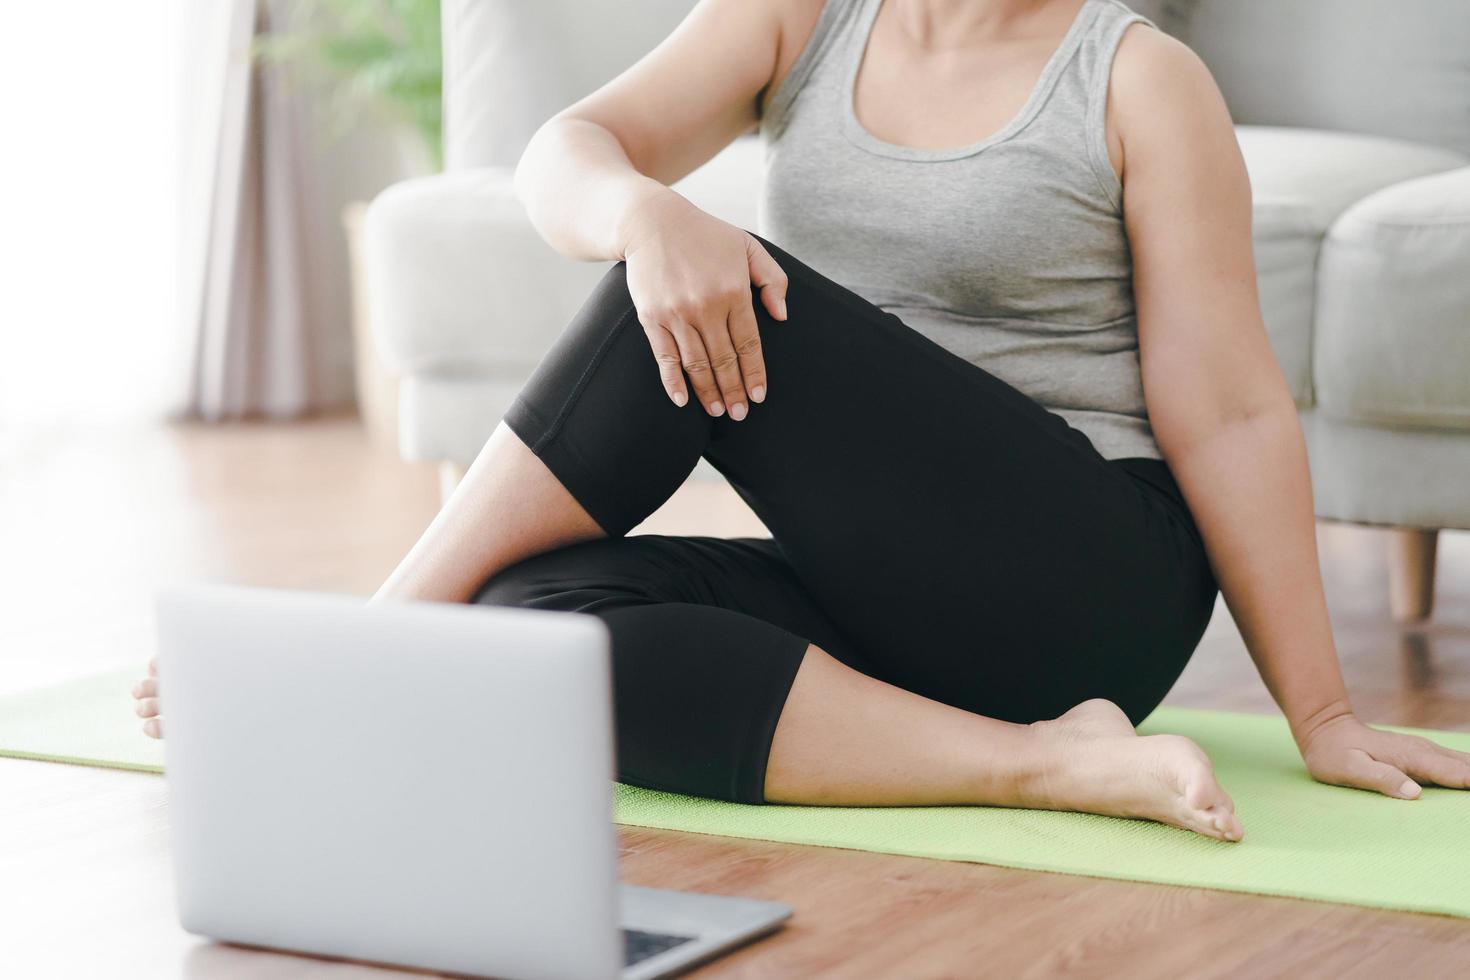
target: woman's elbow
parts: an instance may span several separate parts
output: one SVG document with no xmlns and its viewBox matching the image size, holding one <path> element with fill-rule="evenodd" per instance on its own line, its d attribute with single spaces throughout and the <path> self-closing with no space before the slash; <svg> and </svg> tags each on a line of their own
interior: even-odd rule
<svg viewBox="0 0 1470 980">
<path fill-rule="evenodd" d="M 1295 404 L 1289 393 L 1283 389 L 1283 394 L 1237 400 L 1233 399 L 1214 404 L 1191 402 L 1169 403 L 1150 407 L 1150 421 L 1156 443 L 1167 460 L 1181 458 L 1222 439 L 1233 441 L 1243 433 L 1259 432 L 1261 438 L 1302 438 L 1302 430 Z"/>
</svg>

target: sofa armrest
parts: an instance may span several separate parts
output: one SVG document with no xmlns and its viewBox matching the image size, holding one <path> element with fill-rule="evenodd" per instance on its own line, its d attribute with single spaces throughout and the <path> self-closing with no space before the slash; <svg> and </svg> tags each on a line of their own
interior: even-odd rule
<svg viewBox="0 0 1470 980">
<path fill-rule="evenodd" d="M 556 338 L 612 263 L 577 262 L 558 254 L 538 235 L 512 191 L 512 168 L 481 168 L 403 181 L 387 189 L 373 201 L 367 212 L 364 238 L 370 321 L 386 364 L 398 373 L 525 377 Z"/>
</svg>

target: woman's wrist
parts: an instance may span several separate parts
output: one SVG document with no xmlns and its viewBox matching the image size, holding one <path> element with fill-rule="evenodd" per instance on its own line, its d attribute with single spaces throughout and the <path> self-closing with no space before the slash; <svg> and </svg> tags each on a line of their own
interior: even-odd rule
<svg viewBox="0 0 1470 980">
<path fill-rule="evenodd" d="M 1308 713 L 1297 716 L 1288 713 L 1288 723 L 1295 742 L 1300 749 L 1305 749 L 1315 735 L 1329 725 L 1356 716 L 1345 694 L 1312 710 Z"/>
<path fill-rule="evenodd" d="M 666 221 L 671 208 L 675 209 L 692 206 L 684 197 L 665 185 L 642 175 L 636 175 L 614 232 L 616 260 L 625 260 L 631 251 Z"/>
</svg>

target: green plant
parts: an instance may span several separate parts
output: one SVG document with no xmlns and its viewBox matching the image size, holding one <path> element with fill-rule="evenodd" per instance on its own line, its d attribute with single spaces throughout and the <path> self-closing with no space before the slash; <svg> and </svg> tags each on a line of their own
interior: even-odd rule
<svg viewBox="0 0 1470 980">
<path fill-rule="evenodd" d="M 291 5 L 289 22 L 281 32 L 272 30 L 257 39 L 253 50 L 264 59 L 297 65 L 325 81 L 329 94 L 329 115 L 339 132 L 366 108 L 377 108 L 411 125 L 420 134 L 436 166 L 442 166 L 442 55 L 439 0 L 299 0 Z"/>
</svg>

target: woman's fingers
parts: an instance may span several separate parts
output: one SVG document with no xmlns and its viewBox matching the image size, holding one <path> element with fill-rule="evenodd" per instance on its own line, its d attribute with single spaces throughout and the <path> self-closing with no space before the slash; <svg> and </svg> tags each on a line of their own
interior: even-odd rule
<svg viewBox="0 0 1470 980">
<path fill-rule="evenodd" d="M 679 347 L 673 336 L 666 328 L 656 325 L 650 327 L 645 324 L 644 331 L 652 349 L 658 368 L 660 378 L 671 400 L 679 407 L 683 407 L 688 402 L 688 395 L 684 380 L 684 375 Z"/>
<path fill-rule="evenodd" d="M 739 358 L 731 339 L 728 323 L 728 312 L 722 312 L 700 322 L 699 327 L 717 384 L 722 394 L 723 402 L 733 420 L 738 421 L 746 416 L 748 398 L 741 375 Z"/>
<path fill-rule="evenodd" d="M 1398 768 L 1370 757 L 1365 751 L 1355 749 L 1348 752 L 1344 773 L 1352 785 L 1367 789 L 1376 790 L 1388 796 L 1405 799 L 1414 799 L 1420 794 L 1420 787 Z"/>
<path fill-rule="evenodd" d="M 143 732 L 150 737 L 157 738 L 162 738 L 162 723 L 161 719 L 154 717 L 145 721 L 142 727 Z"/>
<path fill-rule="evenodd" d="M 710 416 L 744 420 L 752 404 L 764 400 L 769 388 L 752 289 L 760 292 L 760 301 L 775 319 L 786 320 L 787 276 L 755 237 L 697 211 L 688 215 L 689 227 L 676 229 L 691 240 L 665 243 L 655 242 L 628 254 L 628 284 L 643 328 L 657 361 L 663 387 L 677 406 L 696 397 Z M 737 272 L 728 263 L 736 257 L 728 249 L 739 240 L 742 236 L 745 267 Z"/>
<path fill-rule="evenodd" d="M 157 716 L 160 712 L 159 705 L 159 698 L 142 698 L 138 700 L 135 706 L 135 711 L 138 716 L 145 718 L 149 718 Z"/>
<path fill-rule="evenodd" d="M 708 352 L 699 333 L 687 323 L 675 323 L 667 327 L 676 342 L 680 353 L 682 365 L 697 398 L 711 416 L 718 417 L 724 414 L 722 396 L 716 383 Z"/>
<path fill-rule="evenodd" d="M 1414 749 L 1404 767 L 1415 779 L 1450 788 L 1470 788 L 1470 764 L 1445 753 L 1449 751 L 1431 743 L 1426 746 Z"/>
<path fill-rule="evenodd" d="M 760 333 L 747 290 L 746 299 L 732 308 L 728 321 L 728 332 L 739 360 L 739 365 L 745 388 L 753 402 L 759 403 L 765 399 L 767 384 Z"/>
<path fill-rule="evenodd" d="M 778 320 L 787 319 L 786 299 L 789 278 L 755 238 L 746 233 L 746 247 L 750 281 L 760 289 L 762 302 L 772 317 Z"/>
<path fill-rule="evenodd" d="M 156 698 L 158 694 L 157 680 L 156 675 L 151 675 L 138 681 L 133 687 L 132 691 L 134 698 Z"/>
<path fill-rule="evenodd" d="M 1429 742 L 1430 746 L 1441 754 L 1460 761 L 1470 767 L 1470 753 L 1465 752 L 1449 748 L 1433 742 Z"/>
</svg>

